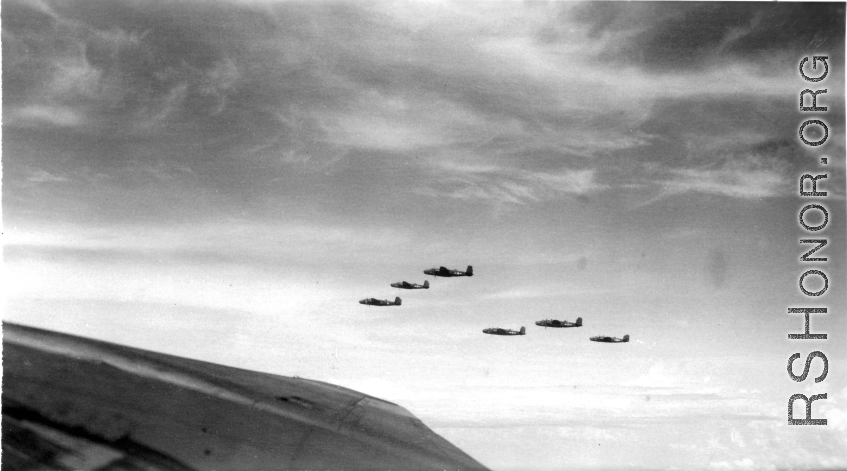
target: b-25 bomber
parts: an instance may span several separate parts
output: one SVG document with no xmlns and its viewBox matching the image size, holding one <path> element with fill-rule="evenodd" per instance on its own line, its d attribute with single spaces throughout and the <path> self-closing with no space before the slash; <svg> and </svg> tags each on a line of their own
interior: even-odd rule
<svg viewBox="0 0 847 471">
<path fill-rule="evenodd" d="M 425 280 L 423 284 L 419 284 L 411 283 L 404 281 L 401 282 L 393 283 L 392 282 L 391 286 L 396 288 L 405 289 L 429 289 L 429 282 Z"/>
<path fill-rule="evenodd" d="M 614 337 L 606 336 L 595 336 L 590 338 L 591 341 L 607 343 L 625 343 L 629 342 L 630 337 L 627 333 L 622 339 Z"/>
<path fill-rule="evenodd" d="M 401 298 L 396 297 L 394 302 L 387 300 L 382 300 L 374 298 L 367 298 L 359 301 L 360 305 L 361 304 L 376 306 L 400 306 L 402 302 Z"/>
<path fill-rule="evenodd" d="M 539 326 L 546 327 L 560 328 L 575 327 L 580 327 L 583 325 L 581 316 L 575 322 L 571 322 L 564 320 L 563 321 L 546 319 L 541 321 L 537 321 L 535 324 Z"/>
<path fill-rule="evenodd" d="M 496 328 L 488 328 L 481 331 L 486 334 L 497 335 L 515 336 L 516 335 L 525 335 L 525 327 L 521 327 L 520 331 L 516 331 L 508 329 Z"/>
<path fill-rule="evenodd" d="M 469 265 L 465 272 L 455 269 L 452 270 L 442 266 L 438 268 L 433 268 L 424 270 L 424 274 L 428 275 L 446 277 L 469 276 L 467 277 L 473 276 L 473 267 Z"/>
</svg>

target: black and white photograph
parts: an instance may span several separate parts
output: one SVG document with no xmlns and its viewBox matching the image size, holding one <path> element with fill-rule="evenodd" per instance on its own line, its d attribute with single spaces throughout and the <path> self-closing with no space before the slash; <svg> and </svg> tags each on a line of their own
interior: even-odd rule
<svg viewBox="0 0 847 471">
<path fill-rule="evenodd" d="M 845 2 L 585 2 L 551 1 L 1 0 L 2 50 L 2 470 L 336 471 L 349 470 L 635 471 L 688 470 L 846 470 L 847 464 L 847 180 L 845 176 Z"/>
</svg>

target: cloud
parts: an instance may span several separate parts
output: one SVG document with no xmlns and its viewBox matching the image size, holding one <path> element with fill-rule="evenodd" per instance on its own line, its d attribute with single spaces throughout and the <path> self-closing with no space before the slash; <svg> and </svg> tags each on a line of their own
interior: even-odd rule
<svg viewBox="0 0 847 471">
<path fill-rule="evenodd" d="M 38 125 L 49 119 L 54 123 L 85 133 L 145 133 L 180 113 L 215 115 L 224 109 L 226 98 L 240 77 L 235 64 L 222 50 L 214 51 L 206 44 L 204 49 L 185 50 L 188 45 L 199 46 L 197 42 L 176 41 L 162 44 L 164 24 L 146 25 L 144 20 L 122 26 L 121 21 L 107 22 L 111 15 L 142 19 L 147 12 L 133 11 L 124 4 L 104 8 L 94 17 L 77 16 L 87 5 L 60 4 L 46 7 L 44 3 L 24 4 L 11 2 L 8 15 L 18 21 L 9 21 L 4 29 L 4 44 L 9 48 L 8 63 L 15 66 L 7 69 L 8 77 L 4 78 L 4 99 L 14 106 L 12 125 Z"/>
<path fill-rule="evenodd" d="M 755 199 L 778 196 L 782 196 L 787 185 L 786 176 L 774 171 L 727 168 L 717 169 L 705 169 L 671 170 L 671 179 L 662 183 L 665 189 L 671 193 L 697 192 L 715 194 L 744 199 Z"/>
<path fill-rule="evenodd" d="M 63 182 L 68 181 L 68 178 L 62 176 L 58 176 L 44 170 L 36 170 L 27 180 L 28 182 L 35 183 L 48 183 Z"/>
<path fill-rule="evenodd" d="M 672 368 L 677 371 L 668 371 L 664 362 L 657 362 L 651 366 L 646 374 L 630 382 L 628 385 L 633 386 L 639 386 L 649 388 L 667 388 L 681 385 L 681 379 L 678 374 L 680 368 Z"/>
<path fill-rule="evenodd" d="M 31 126 L 50 125 L 64 127 L 73 127 L 83 124 L 86 118 L 82 115 L 72 108 L 59 106 L 47 105 L 30 105 L 19 108 L 10 110 L 7 115 L 7 123 L 12 126 L 20 125 Z"/>
<path fill-rule="evenodd" d="M 750 200 L 782 196 L 802 164 L 797 158 L 797 153 L 807 152 L 788 137 L 796 133 L 794 120 L 782 117 L 779 108 L 787 106 L 786 99 L 771 99 L 736 101 L 704 97 L 693 97 L 679 100 L 659 100 L 650 115 L 639 127 L 645 132 L 664 136 L 643 147 L 630 149 L 616 153 L 622 163 L 624 155 L 630 159 L 625 164 L 629 174 L 620 178 L 616 172 L 611 174 L 616 182 L 646 188 L 651 186 L 660 190 L 641 204 L 648 204 L 671 195 L 694 192 Z M 696 127 L 685 124 L 697 122 Z"/>
<path fill-rule="evenodd" d="M 744 459 L 735 460 L 731 462 L 727 461 L 721 461 L 711 462 L 709 465 L 709 469 L 724 470 L 751 470 L 770 469 L 772 470 L 779 469 L 773 464 L 764 465 L 760 463 L 758 464 L 749 458 L 742 458 Z"/>
<path fill-rule="evenodd" d="M 469 110 L 448 101 L 437 99 L 433 101 L 427 97 L 400 95 L 387 95 L 373 91 L 367 91 L 352 105 L 352 109 L 344 109 L 342 113 L 317 114 L 317 119 L 322 122 L 327 138 L 338 146 L 398 152 L 427 150 L 438 147 L 451 147 L 468 140 L 475 134 L 479 133 L 479 126 L 497 126 L 492 121 L 487 122 Z"/>
<path fill-rule="evenodd" d="M 159 160 L 173 161 L 199 175 L 195 182 L 216 192 L 249 194 L 239 182 L 266 182 L 302 174 L 314 179 L 349 168 L 350 162 L 368 160 L 374 178 L 395 178 L 398 192 L 441 196 L 508 207 L 588 195 L 642 185 L 658 172 L 667 193 L 695 191 L 747 198 L 770 196 L 775 175 L 761 169 L 747 176 L 761 184 L 759 192 L 726 172 L 702 164 L 733 146 L 755 146 L 796 125 L 783 123 L 779 108 L 797 92 L 782 76 L 762 72 L 751 56 L 738 56 L 695 70 L 681 66 L 656 73 L 628 60 L 602 55 L 625 33 L 660 51 L 655 38 L 674 33 L 672 19 L 691 21 L 697 12 L 728 20 L 679 46 L 692 51 L 715 43 L 725 49 L 761 29 L 748 7 L 589 5 L 402 5 L 198 4 L 173 4 L 158 10 L 120 1 L 107 4 L 10 4 L 3 31 L 8 73 L 4 80 L 8 123 L 38 131 L 46 124 L 62 128 L 61 139 L 78 143 L 86 133 L 97 152 L 69 151 L 71 159 L 126 178 L 119 164 L 128 159 L 156 166 Z M 106 140 L 127 138 L 118 145 L 106 146 Z"/>
<path fill-rule="evenodd" d="M 140 331 L 146 323 L 207 345 L 277 370 L 292 369 L 352 383 L 425 411 L 443 425 L 501 428 L 507 445 L 519 434 L 546 428 L 581 451 L 615 439 L 616 451 L 591 454 L 591 459 L 617 454 L 620 463 L 688 463 L 765 468 L 796 447 L 784 424 L 784 396 L 771 403 L 768 384 L 736 378 L 754 367 L 749 341 L 697 346 L 697 339 L 721 338 L 722 321 L 695 320 L 696 312 L 738 314 L 718 307 L 708 285 L 727 291 L 723 301 L 745 298 L 740 313 L 769 293 L 742 296 L 723 255 L 702 240 L 725 240 L 736 229 L 737 251 L 778 266 L 745 240 L 766 245 L 777 236 L 749 237 L 795 187 L 806 154 L 798 153 L 796 50 L 778 50 L 786 44 L 831 45 L 806 25 L 768 26 L 767 11 L 796 11 L 780 5 L 485 3 L 464 4 L 177 2 L 158 4 L 112 1 L 24 3 L 3 2 L 6 205 L 7 229 L 5 253 L 13 316 L 39 318 L 47 325 L 62 311 L 62 325 L 111 325 L 116 332 Z M 559 318 L 596 313 L 595 327 L 634 335 L 624 351 L 541 333 L 507 345 L 478 332 L 490 322 L 514 322 L 515 305 Z M 432 263 L 477 267 L 477 278 L 445 281 L 428 292 L 404 293 L 403 312 L 359 309 L 358 298 L 387 297 L 388 283 L 416 275 Z M 796 463 L 818 463 L 836 453 L 844 438 L 816 431 L 799 443 Z M 751 225 L 715 224 L 724 216 L 728 197 L 734 212 L 756 205 Z M 563 465 L 548 440 L 530 440 L 542 453 L 509 453 L 514 461 L 529 456 Z M 825 151 L 843 171 L 843 130 L 834 126 Z M 629 206 L 685 193 L 672 206 L 629 212 Z M 834 105 L 844 78 L 832 72 L 831 122 L 844 118 Z M 819 409 L 843 436 L 844 408 Z M 744 44 L 770 27 L 774 41 Z M 724 360 L 734 354 L 740 369 L 727 377 Z M 779 269 L 750 278 L 765 287 Z M 841 191 L 834 175 L 824 185 L 833 195 Z M 839 17 L 837 5 L 812 9 Z M 697 34 L 698 14 L 710 22 Z M 555 384 L 560 377 L 580 384 Z"/>
<path fill-rule="evenodd" d="M 574 18 L 589 25 L 591 37 L 605 39 L 614 38 L 603 53 L 637 65 L 658 74 L 671 70 L 690 69 L 701 70 L 728 60 L 758 60 L 764 52 L 771 55 L 804 49 L 810 45 L 817 50 L 830 50 L 837 56 L 842 47 L 844 8 L 821 4 L 811 5 L 793 4 L 765 6 L 750 4 L 643 4 L 609 5 L 592 3 L 578 5 L 570 11 L 563 10 L 562 17 L 572 14 Z M 787 29 L 792 29 L 792 35 L 780 34 Z"/>
<path fill-rule="evenodd" d="M 605 188 L 595 181 L 596 171 L 592 169 L 562 169 L 555 171 L 533 171 L 502 165 L 443 160 L 433 162 L 432 171 L 434 175 L 433 182 L 422 193 L 429 196 L 446 196 L 461 199 L 471 199 L 519 205 L 553 199 L 565 195 L 582 196 Z"/>
</svg>

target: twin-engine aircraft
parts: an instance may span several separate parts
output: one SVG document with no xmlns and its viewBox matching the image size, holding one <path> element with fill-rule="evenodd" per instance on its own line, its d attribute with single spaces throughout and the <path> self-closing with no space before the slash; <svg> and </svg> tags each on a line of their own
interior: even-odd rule
<svg viewBox="0 0 847 471">
<path fill-rule="evenodd" d="M 402 302 L 401 298 L 396 297 L 394 302 L 387 300 L 381 300 L 374 298 L 369 298 L 358 301 L 361 304 L 377 306 L 400 306 Z"/>
<path fill-rule="evenodd" d="M 525 327 L 521 327 L 520 331 L 516 331 L 508 329 L 496 328 L 488 328 L 483 330 L 483 333 L 487 334 L 512 336 L 517 335 L 525 335 Z"/>
<path fill-rule="evenodd" d="M 622 339 L 620 338 L 605 336 L 597 336 L 589 338 L 591 341 L 609 343 L 624 343 L 629 342 L 630 337 L 627 333 Z"/>
<path fill-rule="evenodd" d="M 396 288 L 407 289 L 429 289 L 429 285 L 428 281 L 424 281 L 423 285 L 419 284 L 411 283 L 404 281 L 401 282 L 393 283 L 392 282 L 391 286 Z"/>
<path fill-rule="evenodd" d="M 580 327 L 583 325 L 581 316 L 574 323 L 564 320 L 561 321 L 557 320 L 547 320 L 537 321 L 535 324 L 539 326 L 546 327 L 560 328 L 575 327 Z"/>
<path fill-rule="evenodd" d="M 446 277 L 467 276 L 473 276 L 473 267 L 469 265 L 465 272 L 458 270 L 450 270 L 443 266 L 439 268 L 435 268 L 424 270 L 424 273 L 427 275 Z"/>
</svg>

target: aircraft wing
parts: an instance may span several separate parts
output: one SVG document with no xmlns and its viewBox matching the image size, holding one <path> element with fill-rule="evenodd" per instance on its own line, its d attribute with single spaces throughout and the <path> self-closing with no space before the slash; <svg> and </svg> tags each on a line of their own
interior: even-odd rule
<svg viewBox="0 0 847 471">
<path fill-rule="evenodd" d="M 486 469 L 479 463 L 428 428 L 410 412 L 395 404 L 328 383 L 248 371 L 13 324 L 4 323 L 3 341 L 2 444 L 4 469 L 119 469 L 178 470 L 226 469 L 231 470 L 351 469 Z"/>
</svg>

